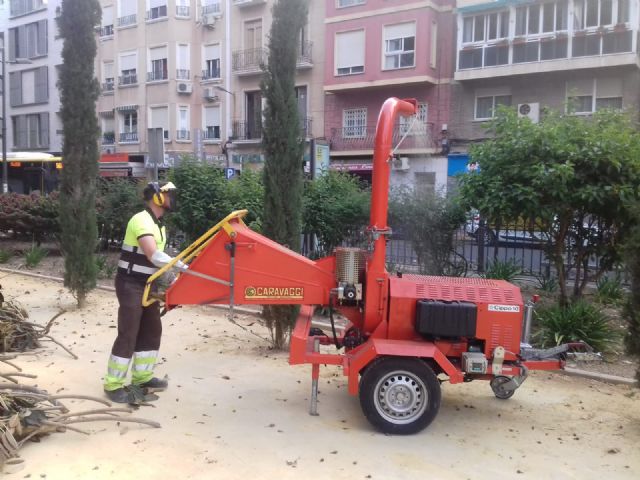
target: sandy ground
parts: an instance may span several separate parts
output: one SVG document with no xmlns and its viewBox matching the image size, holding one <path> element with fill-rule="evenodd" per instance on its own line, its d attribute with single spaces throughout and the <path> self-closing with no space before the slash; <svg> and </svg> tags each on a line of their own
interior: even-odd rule
<svg viewBox="0 0 640 480">
<path fill-rule="evenodd" d="M 142 407 L 135 415 L 161 422 L 162 429 L 108 422 L 84 425 L 95 433 L 88 437 L 71 432 L 52 436 L 20 450 L 27 466 L 5 478 L 58 479 L 297 479 L 355 478 L 390 479 L 637 479 L 640 466 L 640 391 L 622 386 L 614 386 L 550 373 L 535 373 L 509 401 L 496 400 L 486 382 L 444 386 L 441 410 L 431 426 L 417 435 L 405 437 L 389 436 L 374 432 L 361 413 L 358 400 L 346 393 L 346 380 L 336 368 L 321 368 L 320 417 L 309 416 L 310 366 L 289 367 L 286 354 L 270 352 L 265 341 L 226 320 L 221 310 L 197 307 L 177 309 L 164 317 L 164 336 L 158 375 L 168 374 L 172 384 L 151 407 Z M 43 324 L 61 308 L 70 309 L 52 330 L 52 336 L 70 347 L 81 358 L 77 361 L 51 343 L 36 356 L 23 356 L 18 363 L 29 373 L 38 374 L 37 385 L 54 392 L 101 395 L 101 378 L 115 333 L 115 294 L 96 290 L 86 311 L 73 311 L 74 299 L 57 283 L 0 273 L 5 298 L 17 298 L 29 311 L 32 320 Z M 267 333 L 251 316 L 240 316 L 238 322 L 261 336 Z M 75 400 L 70 406 L 82 410 L 96 404 Z"/>
</svg>

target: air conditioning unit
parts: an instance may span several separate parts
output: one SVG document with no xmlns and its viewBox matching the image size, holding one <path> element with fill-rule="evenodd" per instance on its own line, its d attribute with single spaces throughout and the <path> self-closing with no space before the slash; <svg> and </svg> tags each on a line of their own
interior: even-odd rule
<svg viewBox="0 0 640 480">
<path fill-rule="evenodd" d="M 218 101 L 219 99 L 218 95 L 216 95 L 216 90 L 212 87 L 208 87 L 203 89 L 203 98 L 211 102 Z"/>
<path fill-rule="evenodd" d="M 394 158 L 392 161 L 392 170 L 399 171 L 408 171 L 410 167 L 409 161 L 409 157 L 400 157 L 398 158 Z"/>
<path fill-rule="evenodd" d="M 216 17 L 212 14 L 204 14 L 202 17 L 202 25 L 206 27 L 212 29 L 214 28 L 216 21 Z"/>
<path fill-rule="evenodd" d="M 524 103 L 518 105 L 518 117 L 526 117 L 530 119 L 534 123 L 539 123 L 540 104 L 536 102 L 537 103 Z"/>
<path fill-rule="evenodd" d="M 188 82 L 178 82 L 177 85 L 177 92 L 181 94 L 191 94 L 193 90 L 193 86 L 192 83 Z"/>
</svg>

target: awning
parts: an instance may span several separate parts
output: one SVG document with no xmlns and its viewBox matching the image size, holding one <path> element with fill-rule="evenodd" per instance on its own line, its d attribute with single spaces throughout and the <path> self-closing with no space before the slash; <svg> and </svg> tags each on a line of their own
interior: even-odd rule
<svg viewBox="0 0 640 480">
<path fill-rule="evenodd" d="M 347 171 L 351 172 L 354 171 L 373 171 L 373 163 L 356 163 L 336 164 L 332 163 L 330 166 L 330 170 Z"/>
<path fill-rule="evenodd" d="M 468 6 L 458 6 L 457 11 L 462 14 L 466 14 L 480 12 L 497 9 L 505 8 L 511 5 L 516 5 L 526 3 L 534 3 L 533 0 L 497 0 Z"/>
<path fill-rule="evenodd" d="M 113 118 L 115 114 L 113 109 L 109 110 L 101 111 L 99 113 L 99 116 L 107 118 Z"/>
<path fill-rule="evenodd" d="M 133 111 L 138 110 L 139 106 L 137 104 L 133 104 L 131 105 L 127 105 L 117 106 L 116 109 L 118 111 Z"/>
</svg>

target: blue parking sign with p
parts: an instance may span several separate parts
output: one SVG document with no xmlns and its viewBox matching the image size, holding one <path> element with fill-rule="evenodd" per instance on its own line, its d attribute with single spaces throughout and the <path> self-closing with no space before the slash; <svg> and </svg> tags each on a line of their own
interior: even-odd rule
<svg viewBox="0 0 640 480">
<path fill-rule="evenodd" d="M 226 179 L 230 179 L 234 177 L 235 175 L 235 169 L 233 168 L 227 168 L 226 167 L 225 172 Z"/>
</svg>

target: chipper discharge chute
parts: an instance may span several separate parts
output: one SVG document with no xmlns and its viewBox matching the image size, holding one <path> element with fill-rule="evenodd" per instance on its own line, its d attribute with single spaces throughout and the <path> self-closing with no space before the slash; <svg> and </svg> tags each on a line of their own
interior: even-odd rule
<svg viewBox="0 0 640 480">
<path fill-rule="evenodd" d="M 436 417 L 441 398 L 440 383 L 445 376 L 451 384 L 474 380 L 488 380 L 496 396 L 502 399 L 510 398 L 532 369 L 561 369 L 567 346 L 549 351 L 534 350 L 521 341 L 533 308 L 531 301 L 525 305 L 518 287 L 504 281 L 472 278 L 456 278 L 391 274 L 385 268 L 386 240 L 391 231 L 387 223 L 388 195 L 393 127 L 399 115 L 414 115 L 417 101 L 389 98 L 382 107 L 376 129 L 370 223 L 368 229 L 369 249 L 339 248 L 330 256 L 317 260 L 310 260 L 249 229 L 242 220 L 247 211 L 234 211 L 176 257 L 190 266 L 165 293 L 165 305 L 167 309 L 186 304 L 297 304 L 302 306 L 291 338 L 290 364 L 312 364 L 312 413 L 316 413 L 317 385 L 320 364 L 340 365 L 348 379 L 348 392 L 359 397 L 364 414 L 373 425 L 383 432 L 403 434 L 421 431 Z M 331 315 L 331 330 L 326 333 L 313 324 L 312 313 L 318 304 L 341 313 L 349 322 L 338 334 Z M 344 353 L 322 353 L 319 345 L 335 344 Z M 146 303 L 151 284 L 168 268 L 170 264 L 148 279 Z"/>
</svg>

